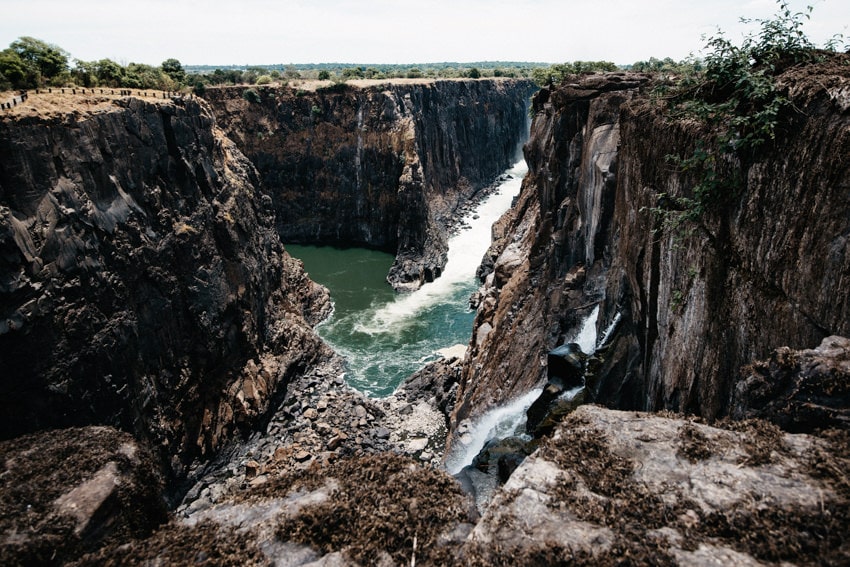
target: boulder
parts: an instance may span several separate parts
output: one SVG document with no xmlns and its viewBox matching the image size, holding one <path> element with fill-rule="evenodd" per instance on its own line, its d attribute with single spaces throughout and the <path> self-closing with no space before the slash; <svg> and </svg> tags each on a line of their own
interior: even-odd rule
<svg viewBox="0 0 850 567">
<path fill-rule="evenodd" d="M 0 481 L 0 565 L 62 564 L 106 545 L 148 535 L 166 519 L 166 507 L 162 495 L 162 483 L 151 455 L 129 435 L 107 427 L 87 427 L 50 431 L 25 436 L 0 443 L 0 458 L 3 468 Z"/>
<path fill-rule="evenodd" d="M 846 564 L 850 558 L 850 546 L 845 535 L 850 527 L 850 491 L 844 474 L 850 462 L 846 435 L 816 436 L 784 433 L 765 421 L 729 422 L 718 428 L 682 418 L 611 410 L 586 404 L 577 409 L 535 453 L 524 461 L 497 493 L 461 551 L 461 557 L 474 558 L 481 564 L 500 564 L 508 556 L 514 564 L 558 564 L 585 565 L 632 564 L 693 565 Z"/>
<path fill-rule="evenodd" d="M 745 368 L 743 379 L 737 383 L 733 395 L 731 415 L 737 419 L 758 417 L 772 421 L 785 430 L 793 432 L 809 432 L 822 428 L 835 428 L 850 429 L 850 338 L 831 336 L 824 339 L 817 348 L 797 351 L 784 347 L 776 350 L 768 360 L 757 362 Z"/>
</svg>

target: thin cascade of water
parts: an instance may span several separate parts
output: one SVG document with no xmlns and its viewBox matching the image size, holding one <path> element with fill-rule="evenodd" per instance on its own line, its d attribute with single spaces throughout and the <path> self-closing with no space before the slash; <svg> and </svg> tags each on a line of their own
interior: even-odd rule
<svg viewBox="0 0 850 567">
<path fill-rule="evenodd" d="M 591 355 L 595 352 L 597 344 L 597 338 L 596 323 L 599 312 L 599 305 L 597 305 L 585 320 L 580 328 L 572 339 L 565 341 L 567 343 L 577 343 L 584 354 Z"/>
<path fill-rule="evenodd" d="M 499 439 L 514 435 L 525 427 L 526 413 L 528 409 L 534 401 L 542 392 L 543 388 L 537 388 L 504 405 L 493 408 L 474 420 L 471 424 L 457 432 L 458 436 L 451 452 L 445 459 L 445 467 L 450 474 L 456 474 L 471 463 L 488 441 L 495 439 Z"/>
<path fill-rule="evenodd" d="M 526 413 L 533 402 L 539 397 L 543 390 L 542 386 L 532 390 L 519 398 L 490 410 L 472 422 L 463 426 L 456 433 L 456 441 L 451 452 L 445 459 L 446 470 L 451 474 L 457 474 L 465 467 L 471 464 L 476 456 L 490 440 L 525 434 Z M 591 355 L 595 352 L 597 345 L 596 323 L 599 312 L 598 304 L 584 320 L 579 328 L 568 342 L 576 342 L 585 354 Z M 560 397 L 563 401 L 573 400 L 585 387 L 581 385 L 562 393 Z"/>
</svg>

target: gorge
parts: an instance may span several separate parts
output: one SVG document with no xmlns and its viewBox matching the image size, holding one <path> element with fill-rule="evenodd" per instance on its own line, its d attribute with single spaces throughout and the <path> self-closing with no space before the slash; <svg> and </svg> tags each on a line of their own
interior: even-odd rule
<svg viewBox="0 0 850 567">
<path fill-rule="evenodd" d="M 370 399 L 345 386 L 343 363 L 314 332 L 331 308 L 327 290 L 312 282 L 281 242 L 355 244 L 395 254 L 388 280 L 399 290 L 424 289 L 449 273 L 449 235 L 465 205 L 509 166 L 527 123 L 527 82 L 459 81 L 319 91 L 256 89 L 257 99 L 240 89 L 209 89 L 204 100 L 88 97 L 72 106 L 42 94 L 0 119 L 0 388 L 3 476 L 0 554 L 3 564 L 141 562 L 298 565 L 367 564 L 614 564 L 629 556 L 638 564 L 840 564 L 848 558 L 847 431 L 850 384 L 848 289 L 850 216 L 850 67 L 846 54 L 818 62 L 792 66 L 776 80 L 794 106 L 768 153 L 744 167 L 746 189 L 731 206 L 703 217 L 691 234 L 666 230 L 651 210 L 693 190 L 697 174 L 670 167 L 667 154 L 686 155 L 712 134 L 696 121 L 672 118 L 652 91 L 663 78 L 630 72 L 576 76 L 536 92 L 525 158 L 529 168 L 513 206 L 492 228 L 493 241 L 478 271 L 482 281 L 466 354 L 430 363 L 386 399 Z M 546 385 L 548 352 L 573 340 L 586 321 L 601 349 L 585 363 L 586 402 L 533 446 L 481 511 L 438 466 L 440 426 L 451 450 L 480 417 Z M 75 459 L 75 475 L 37 480 L 61 458 Z M 158 495 L 156 473 L 163 474 L 171 497 L 168 518 Z M 138 515 L 120 502 L 150 503 Z"/>
</svg>

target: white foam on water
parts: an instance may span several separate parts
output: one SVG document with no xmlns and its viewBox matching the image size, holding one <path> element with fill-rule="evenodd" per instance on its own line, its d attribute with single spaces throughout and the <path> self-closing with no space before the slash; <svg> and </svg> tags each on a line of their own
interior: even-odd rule
<svg viewBox="0 0 850 567">
<path fill-rule="evenodd" d="M 575 336 L 571 339 L 566 341 L 566 343 L 577 343 L 584 354 L 590 355 L 595 352 L 597 344 L 597 337 L 596 324 L 599 312 L 598 304 L 584 321 L 581 328 L 577 332 Z"/>
<path fill-rule="evenodd" d="M 531 405 L 539 396 L 544 388 L 537 388 L 504 405 L 491 409 L 475 420 L 465 433 L 455 437 L 451 453 L 446 457 L 445 464 L 446 470 L 451 474 L 456 474 L 466 466 L 471 464 L 473 460 L 488 441 L 498 438 L 502 439 L 516 434 L 526 423 L 526 412 Z"/>
<path fill-rule="evenodd" d="M 440 277 L 423 285 L 416 291 L 397 296 L 395 300 L 377 308 L 374 313 L 364 315 L 363 320 L 355 326 L 356 331 L 371 334 L 396 332 L 401 328 L 413 323 L 420 313 L 439 304 L 452 301 L 454 295 L 457 290 L 474 282 L 477 269 L 492 240 L 492 226 L 510 207 L 515 196 L 519 193 L 523 178 L 528 170 L 523 159 L 506 172 L 511 177 L 500 184 L 498 188 L 480 203 L 473 212 L 464 217 L 462 225 L 469 227 L 459 230 L 448 242 L 447 262 Z"/>
</svg>

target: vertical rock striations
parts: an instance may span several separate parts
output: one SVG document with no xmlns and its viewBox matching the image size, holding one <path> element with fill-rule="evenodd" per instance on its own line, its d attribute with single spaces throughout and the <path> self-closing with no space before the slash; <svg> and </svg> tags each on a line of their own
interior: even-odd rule
<svg viewBox="0 0 850 567">
<path fill-rule="evenodd" d="M 468 80 L 376 85 L 362 88 L 344 85 L 311 91 L 288 88 L 255 88 L 256 98 L 242 88 L 208 89 L 205 95 L 226 132 L 257 167 L 265 188 L 272 196 L 281 238 L 288 242 L 337 244 L 376 247 L 398 255 L 388 279 L 398 289 L 413 289 L 439 276 L 446 260 L 447 234 L 460 206 L 486 186 L 516 158 L 516 150 L 527 129 L 527 100 L 533 89 L 531 82 L 519 80 Z"/>
<path fill-rule="evenodd" d="M 850 334 L 850 256 L 846 242 L 850 231 L 850 161 L 850 127 L 846 55 L 835 60 L 792 68 L 779 77 L 780 86 L 794 104 L 782 119 L 775 143 L 751 163 L 727 163 L 742 170 L 745 187 L 732 203 L 706 215 L 688 231 L 664 230 L 651 209 L 669 204 L 665 196 L 690 196 L 699 179 L 694 173 L 676 170 L 667 156 L 688 157 L 702 140 L 710 144 L 712 133 L 692 120 L 670 118 L 661 102 L 648 97 L 649 77 L 629 74 L 592 76 L 540 92 L 534 99 L 535 119 L 525 153 L 530 169 L 517 205 L 496 227 L 494 244 L 484 264 L 492 266 L 484 287 L 454 417 L 458 421 L 512 397 L 543 380 L 545 352 L 570 339 L 580 319 L 599 304 L 598 331 L 614 328 L 606 347 L 592 362 L 596 367 L 590 399 L 617 408 L 649 410 L 669 409 L 691 412 L 711 418 L 727 414 L 740 367 L 780 347 L 812 348 L 827 336 Z"/>
<path fill-rule="evenodd" d="M 151 442 L 179 476 L 190 459 L 215 449 L 239 427 L 248 427 L 269 408 L 280 383 L 330 354 L 309 327 L 329 308 L 326 290 L 307 280 L 300 263 L 286 255 L 275 230 L 271 198 L 259 192 L 255 168 L 216 127 L 206 106 L 193 100 L 146 102 L 138 99 L 100 100 L 69 113 L 38 113 L 39 97 L 32 96 L 33 116 L 0 119 L 0 420 L 3 439 L 38 429 L 95 423 L 115 425 Z"/>
</svg>

